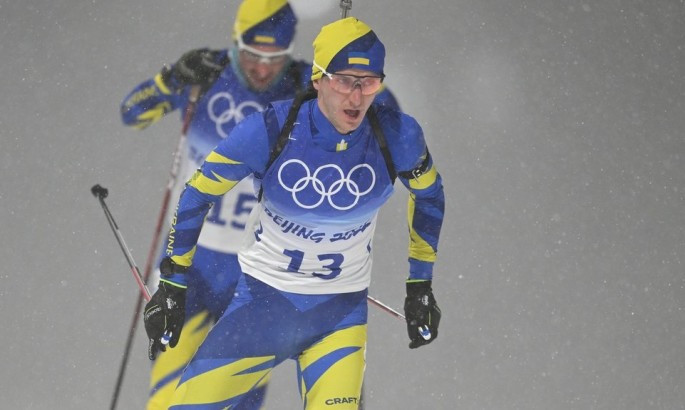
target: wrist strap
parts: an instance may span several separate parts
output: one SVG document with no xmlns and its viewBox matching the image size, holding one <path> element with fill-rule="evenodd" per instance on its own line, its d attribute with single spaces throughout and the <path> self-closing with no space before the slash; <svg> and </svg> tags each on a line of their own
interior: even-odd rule
<svg viewBox="0 0 685 410">
<path fill-rule="evenodd" d="M 187 280 L 185 275 L 181 274 L 172 274 L 174 275 L 164 276 L 160 278 L 160 283 L 165 283 L 176 288 L 183 289 L 187 289 Z"/>
</svg>

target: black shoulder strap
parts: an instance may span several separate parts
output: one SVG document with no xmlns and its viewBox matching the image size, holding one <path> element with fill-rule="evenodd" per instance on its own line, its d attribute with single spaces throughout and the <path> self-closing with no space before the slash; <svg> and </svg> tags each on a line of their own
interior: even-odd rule
<svg viewBox="0 0 685 410">
<path fill-rule="evenodd" d="M 416 179 L 425 173 L 428 169 L 430 161 L 430 156 L 427 146 L 424 159 L 417 167 L 411 170 L 407 171 L 396 172 L 393 164 L 391 155 L 383 132 L 373 106 L 366 112 L 382 153 L 384 157 L 392 183 L 394 184 L 396 177 L 399 176 L 405 179 Z"/>
<path fill-rule="evenodd" d="M 309 86 L 305 91 L 297 94 L 290 108 L 283 127 L 280 132 L 274 148 L 271 153 L 269 160 L 265 169 L 269 168 L 280 154 L 288 140 L 290 134 L 294 126 L 297 115 L 302 104 L 306 101 L 317 97 L 317 92 L 313 87 Z"/>
<path fill-rule="evenodd" d="M 300 79 L 301 72 L 298 64 L 294 60 L 288 69 L 288 74 L 295 83 L 296 91 L 295 98 L 286 118 L 284 125 L 280 132 L 274 148 L 271 153 L 270 157 L 265 170 L 269 168 L 282 151 L 294 126 L 294 123 L 300 108 L 304 101 L 316 98 L 317 92 L 310 81 L 305 89 L 303 89 Z"/>
<path fill-rule="evenodd" d="M 268 161 L 265 167 L 265 174 L 280 154 L 285 146 L 289 138 L 291 132 L 294 127 L 299 110 L 302 104 L 306 101 L 317 97 L 317 92 L 313 87 L 310 82 L 305 90 L 297 93 L 293 102 L 289 110 L 284 124 L 279 134 L 273 149 L 272 150 Z M 263 193 L 263 188 L 261 187 L 257 196 L 258 202 L 261 201 Z"/>
<path fill-rule="evenodd" d="M 367 116 L 371 125 L 372 129 L 380 148 L 382 154 L 385 160 L 386 165 L 392 184 L 395 182 L 397 175 L 387 143 L 385 136 L 377 116 L 373 105 L 371 105 L 367 111 Z"/>
</svg>

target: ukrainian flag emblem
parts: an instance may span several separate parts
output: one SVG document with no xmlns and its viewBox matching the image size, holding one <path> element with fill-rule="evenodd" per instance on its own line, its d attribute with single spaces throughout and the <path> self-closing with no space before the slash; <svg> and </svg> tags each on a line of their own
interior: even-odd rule
<svg viewBox="0 0 685 410">
<path fill-rule="evenodd" d="M 256 43 L 273 44 L 277 41 L 276 40 L 275 37 L 267 35 L 261 34 L 257 34 L 254 36 L 254 40 Z"/>
<path fill-rule="evenodd" d="M 366 65 L 366 66 L 370 65 L 370 60 L 367 53 L 361 52 L 349 52 L 348 55 L 348 64 L 351 65 L 357 64 L 360 65 Z"/>
</svg>

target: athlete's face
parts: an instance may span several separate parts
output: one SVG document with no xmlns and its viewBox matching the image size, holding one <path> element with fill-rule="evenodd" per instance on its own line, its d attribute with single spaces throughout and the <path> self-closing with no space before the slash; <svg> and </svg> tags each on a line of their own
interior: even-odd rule
<svg viewBox="0 0 685 410">
<path fill-rule="evenodd" d="M 251 88 L 257 91 L 265 91 L 276 77 L 283 69 L 285 65 L 289 60 L 289 56 L 285 54 L 278 55 L 286 50 L 278 46 L 262 45 L 251 45 L 248 47 L 239 50 L 239 64 Z M 270 53 L 274 53 L 275 56 L 267 57 Z"/>
<path fill-rule="evenodd" d="M 314 87 L 318 92 L 318 106 L 327 119 L 331 122 L 338 132 L 345 134 L 355 130 L 359 127 L 367 111 L 375 97 L 375 93 L 368 95 L 363 95 L 361 86 L 356 86 L 348 93 L 344 93 L 333 89 L 330 82 L 334 81 L 325 75 L 313 82 Z M 345 69 L 334 74 L 346 74 L 360 77 L 367 76 L 374 76 L 377 74 L 365 70 L 355 69 Z"/>
</svg>

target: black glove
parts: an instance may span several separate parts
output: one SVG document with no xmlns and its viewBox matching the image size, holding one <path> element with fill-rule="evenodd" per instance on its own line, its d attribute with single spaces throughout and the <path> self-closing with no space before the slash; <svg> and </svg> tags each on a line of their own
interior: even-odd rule
<svg viewBox="0 0 685 410">
<path fill-rule="evenodd" d="M 144 312 L 144 324 L 149 340 L 148 355 L 150 360 L 154 360 L 159 351 L 166 351 L 166 341 L 172 349 L 176 346 L 179 340 L 185 319 L 185 308 L 186 290 L 185 286 L 176 283 L 172 280 L 187 269 L 174 264 L 168 257 L 162 261 L 160 268 L 162 274 L 158 289 L 146 305 Z"/>
<path fill-rule="evenodd" d="M 225 62 L 218 60 L 219 51 L 210 50 L 206 48 L 192 50 L 187 52 L 175 63 L 170 67 L 164 67 L 161 74 L 163 82 L 171 89 L 175 91 L 179 91 L 184 87 L 190 85 L 199 85 L 204 92 L 214 83 L 225 66 Z"/>
<path fill-rule="evenodd" d="M 438 337 L 438 328 L 441 316 L 441 311 L 437 304 L 431 289 L 431 281 L 408 281 L 406 284 L 406 296 L 404 305 L 404 309 L 407 325 L 407 329 L 410 340 L 409 348 L 413 349 L 430 343 Z"/>
</svg>

